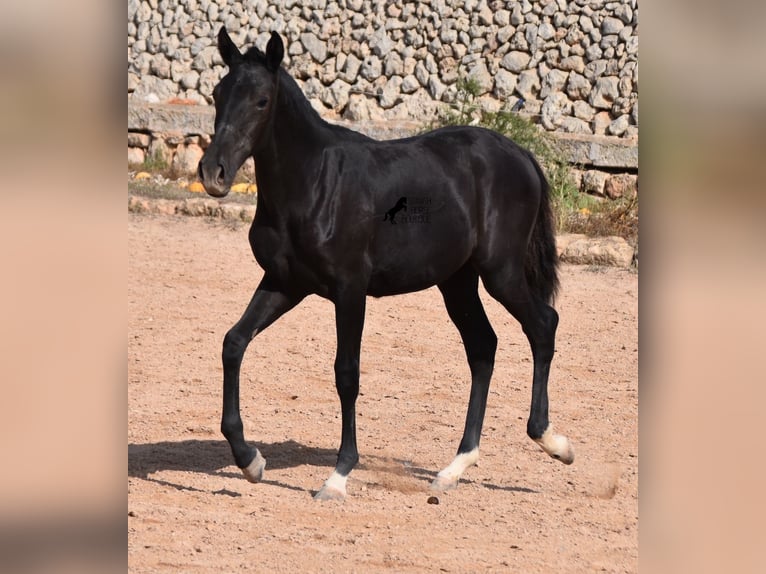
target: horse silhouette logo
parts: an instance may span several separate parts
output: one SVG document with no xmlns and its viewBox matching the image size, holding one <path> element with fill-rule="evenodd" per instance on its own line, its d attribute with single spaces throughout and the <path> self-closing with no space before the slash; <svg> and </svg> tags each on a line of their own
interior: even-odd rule
<svg viewBox="0 0 766 574">
<path fill-rule="evenodd" d="M 388 210 L 385 215 L 383 221 L 390 220 L 391 224 L 396 224 L 395 218 L 397 213 L 402 210 L 407 211 L 407 197 L 401 197 L 397 202 L 394 207 Z"/>
</svg>

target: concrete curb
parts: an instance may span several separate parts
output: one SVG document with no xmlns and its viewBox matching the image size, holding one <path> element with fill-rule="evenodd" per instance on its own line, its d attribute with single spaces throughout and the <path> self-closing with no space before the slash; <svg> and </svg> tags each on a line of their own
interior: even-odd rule
<svg viewBox="0 0 766 574">
<path fill-rule="evenodd" d="M 637 255 L 634 249 L 625 239 L 616 236 L 604 237 L 590 237 L 580 234 L 558 234 L 557 239 L 557 250 L 561 261 L 574 264 L 612 266 L 622 268 L 630 268 L 637 264 Z M 128 212 L 140 214 L 197 216 L 246 223 L 250 223 L 254 218 L 256 206 L 233 203 L 223 203 L 211 198 L 194 198 L 178 200 L 148 198 L 129 194 L 128 203 Z"/>
<path fill-rule="evenodd" d="M 156 199 L 130 195 L 128 201 L 128 211 L 134 213 L 162 215 L 180 215 L 209 217 L 232 221 L 240 221 L 246 223 L 251 223 L 255 215 L 256 205 L 245 205 L 237 203 L 222 203 L 215 199 L 201 198 L 196 198 L 180 200 Z"/>
</svg>

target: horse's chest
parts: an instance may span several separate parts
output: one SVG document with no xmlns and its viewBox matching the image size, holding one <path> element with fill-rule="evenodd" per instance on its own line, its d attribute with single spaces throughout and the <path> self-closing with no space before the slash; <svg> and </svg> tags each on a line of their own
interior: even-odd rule
<svg viewBox="0 0 766 574">
<path fill-rule="evenodd" d="M 329 286 L 321 271 L 322 266 L 321 256 L 314 251 L 318 240 L 303 233 L 290 233 L 287 228 L 280 228 L 253 226 L 250 233 L 250 244 L 256 259 L 267 275 L 284 285 L 323 295 L 329 291 Z"/>
</svg>

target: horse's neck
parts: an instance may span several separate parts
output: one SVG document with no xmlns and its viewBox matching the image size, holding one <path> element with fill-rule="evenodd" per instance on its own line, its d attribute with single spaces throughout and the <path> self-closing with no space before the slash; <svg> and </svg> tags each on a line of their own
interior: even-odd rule
<svg viewBox="0 0 766 574">
<path fill-rule="evenodd" d="M 310 166 L 318 166 L 318 160 L 326 147 L 338 142 L 338 136 L 333 132 L 332 127 L 315 112 L 297 85 L 284 71 L 282 76 L 277 99 L 277 104 L 271 126 L 272 134 L 266 146 L 255 156 L 256 170 L 261 169 L 259 185 L 263 182 L 266 186 L 265 193 L 271 195 L 273 200 L 287 199 L 294 194 L 302 195 L 307 187 L 314 182 L 316 176 Z"/>
<path fill-rule="evenodd" d="M 273 139 L 281 155 L 293 156 L 305 160 L 309 155 L 320 154 L 325 147 L 337 139 L 334 135 L 329 124 L 323 120 L 313 108 L 292 78 L 282 69 L 278 97 L 278 106 L 275 112 L 273 127 Z"/>
</svg>

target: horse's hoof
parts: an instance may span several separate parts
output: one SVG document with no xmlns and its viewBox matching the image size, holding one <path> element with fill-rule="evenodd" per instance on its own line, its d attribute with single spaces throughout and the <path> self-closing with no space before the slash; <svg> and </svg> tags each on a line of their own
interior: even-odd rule
<svg viewBox="0 0 766 574">
<path fill-rule="evenodd" d="M 467 469 L 476 464 L 479 458 L 479 449 L 477 447 L 472 450 L 467 452 L 459 453 L 449 465 L 438 473 L 431 485 L 431 490 L 444 491 L 457 488 L 460 478 Z"/>
<path fill-rule="evenodd" d="M 573 464 L 575 456 L 573 447 L 570 441 L 565 437 L 561 435 L 556 435 L 556 438 L 562 439 L 560 447 L 556 452 L 550 453 L 551 457 L 568 465 Z"/>
<path fill-rule="evenodd" d="M 259 451 L 256 456 L 250 464 L 246 467 L 241 469 L 247 480 L 253 483 L 261 482 L 266 464 L 266 462 Z"/>
<path fill-rule="evenodd" d="M 442 476 L 437 476 L 432 482 L 429 489 L 436 491 L 445 491 L 452 490 L 458 487 L 459 482 L 459 478 L 453 478 Z"/>
<path fill-rule="evenodd" d="M 344 501 L 346 496 L 345 492 L 332 487 L 329 487 L 325 485 L 318 491 L 314 497 L 314 500 L 319 501 Z"/>
<path fill-rule="evenodd" d="M 346 486 L 348 475 L 342 475 L 335 471 L 334 471 L 314 497 L 315 500 L 322 501 L 330 500 L 343 501 L 346 496 Z"/>
<path fill-rule="evenodd" d="M 562 435 L 553 434 L 550 426 L 540 439 L 535 439 L 539 446 L 551 457 L 568 465 L 573 463 L 574 459 L 574 450 L 572 445 L 568 438 Z"/>
</svg>

